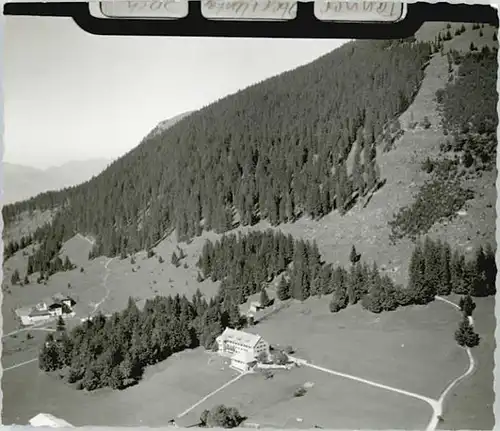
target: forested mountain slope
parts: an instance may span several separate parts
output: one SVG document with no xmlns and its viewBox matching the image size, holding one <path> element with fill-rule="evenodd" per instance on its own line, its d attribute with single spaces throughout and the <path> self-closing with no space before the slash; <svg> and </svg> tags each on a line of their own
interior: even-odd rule
<svg viewBox="0 0 500 431">
<path fill-rule="evenodd" d="M 7 246 L 6 280 L 10 279 L 3 310 L 16 307 L 22 295 L 37 295 L 61 285 L 80 295 L 79 305 L 93 309 L 97 288 L 103 311 L 111 312 L 128 307 L 111 319 L 97 318 L 95 326 L 84 324 L 72 334 L 73 354 L 53 355 L 52 347 L 42 350 L 40 367 L 47 370 L 69 367 L 69 379 L 90 390 L 103 386 L 122 387 L 128 379 L 139 379 L 144 368 L 183 349 L 200 345 L 208 348 L 225 327 L 253 324 L 241 315 L 243 303 L 264 288 L 272 291 L 279 305 L 321 296 L 332 313 L 358 306 L 375 313 L 434 301 L 436 295 L 471 295 L 491 302 L 495 293 L 494 229 L 495 225 L 496 91 L 496 32 L 476 25 L 454 26 L 443 23 L 433 29 L 423 28 L 414 40 L 391 42 L 352 42 L 306 66 L 250 87 L 188 116 L 167 130 L 156 129 L 136 148 L 95 179 L 82 186 L 8 207 L 3 212 L 12 225 L 26 211 L 60 208 L 54 220 L 31 237 Z M 133 254 L 127 259 L 82 259 L 81 267 L 50 277 L 55 272 L 67 269 L 58 253 L 61 242 L 77 232 L 89 235 L 76 241 L 98 242 L 90 257 Z M 492 363 L 492 329 L 479 326 L 481 341 L 479 363 Z M 474 390 L 483 404 L 492 379 L 479 367 L 486 379 Z M 43 243 L 33 255 L 15 252 L 33 241 Z M 89 343 L 103 347 L 100 356 L 84 347 Z M 174 230 L 181 239 L 200 236 L 179 245 Z M 105 280 L 91 278 L 101 271 Z M 453 426 L 447 415 L 445 426 Z"/>
<path fill-rule="evenodd" d="M 430 43 L 411 41 L 358 41 L 349 43 L 309 64 L 238 92 L 186 117 L 164 132 L 147 137 L 139 146 L 113 164 L 98 177 L 80 186 L 56 193 L 48 193 L 18 204 L 5 207 L 3 213 L 7 224 L 25 210 L 61 208 L 51 225 L 46 226 L 34 236 L 45 242 L 44 255 L 39 255 L 34 269 L 46 269 L 61 242 L 78 232 L 93 235 L 98 241 L 95 254 L 124 254 L 150 247 L 175 228 L 180 239 L 196 235 L 204 228 L 222 232 L 231 229 L 238 219 L 244 226 L 265 218 L 274 224 L 293 220 L 305 212 L 316 219 L 336 208 L 346 212 L 353 190 L 363 192 L 376 186 L 380 176 L 375 161 L 377 146 L 384 139 L 392 139 L 390 124 L 409 105 L 419 88 L 431 51 Z M 352 180 L 348 179 L 346 161 L 355 140 L 359 150 Z"/>
</svg>

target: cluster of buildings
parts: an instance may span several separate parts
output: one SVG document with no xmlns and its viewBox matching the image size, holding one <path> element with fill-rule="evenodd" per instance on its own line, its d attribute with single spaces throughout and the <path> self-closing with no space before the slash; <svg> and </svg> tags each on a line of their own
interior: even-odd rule
<svg viewBox="0 0 500 431">
<path fill-rule="evenodd" d="M 251 370 L 257 363 L 258 358 L 262 356 L 268 357 L 270 352 L 270 345 L 262 337 L 257 334 L 253 334 L 229 328 L 226 328 L 224 332 L 216 339 L 218 349 L 218 353 L 222 356 L 227 357 L 231 359 L 231 368 L 245 372 Z"/>
<path fill-rule="evenodd" d="M 76 303 L 73 299 L 68 296 L 61 293 L 57 293 L 51 297 L 43 300 L 34 306 L 20 308 L 16 310 L 16 314 L 21 321 L 22 325 L 27 326 L 52 319 L 61 316 L 74 316 L 73 308 Z"/>
</svg>

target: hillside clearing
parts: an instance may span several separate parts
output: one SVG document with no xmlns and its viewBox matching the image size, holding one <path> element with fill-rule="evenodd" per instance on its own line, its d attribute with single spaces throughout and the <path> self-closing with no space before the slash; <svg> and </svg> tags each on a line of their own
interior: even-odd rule
<svg viewBox="0 0 500 431">
<path fill-rule="evenodd" d="M 467 367 L 467 355 L 455 342 L 453 335 L 459 320 L 456 311 L 452 307 L 436 301 L 426 306 L 415 306 L 399 309 L 393 312 L 376 315 L 364 310 L 358 305 L 349 307 L 335 314 L 331 313 L 322 299 L 309 299 L 302 304 L 297 302 L 249 330 L 259 334 L 271 343 L 276 343 L 282 346 L 291 345 L 296 349 L 296 356 L 307 360 L 311 363 L 394 387 L 437 399 L 444 387 Z"/>
<path fill-rule="evenodd" d="M 424 429 L 432 412 L 429 406 L 422 402 L 396 394 L 373 388 L 360 383 L 334 377 L 316 370 L 304 367 L 287 371 L 275 372 L 273 378 L 266 380 L 261 374 L 247 375 L 235 382 L 200 405 L 191 414 L 192 419 L 198 417 L 204 409 L 209 409 L 218 404 L 233 405 L 247 418 L 247 422 L 256 423 L 263 427 L 292 428 L 311 428 L 315 425 L 325 428 L 336 429 Z M 308 382 L 313 384 L 303 397 L 294 397 L 294 391 Z"/>
<path fill-rule="evenodd" d="M 122 391 L 114 391 L 106 389 L 90 393 L 78 391 L 58 380 L 56 376 L 46 374 L 39 371 L 36 362 L 5 373 L 2 380 L 3 396 L 3 415 L 2 419 L 4 424 L 26 424 L 30 418 L 41 411 L 50 413 L 64 418 L 76 426 L 149 426 L 153 427 L 164 426 L 179 413 L 211 391 L 225 383 L 237 374 L 223 365 L 220 358 L 210 356 L 201 349 L 180 353 L 159 364 L 148 368 L 141 384 Z"/>
</svg>

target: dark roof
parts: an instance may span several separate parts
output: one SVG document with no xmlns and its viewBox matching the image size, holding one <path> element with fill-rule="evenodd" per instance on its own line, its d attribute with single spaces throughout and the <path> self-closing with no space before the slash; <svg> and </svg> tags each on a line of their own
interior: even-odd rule
<svg viewBox="0 0 500 431">
<path fill-rule="evenodd" d="M 32 316 L 41 316 L 50 315 L 50 313 L 48 311 L 34 310 L 32 311 L 31 311 L 29 315 Z"/>
<path fill-rule="evenodd" d="M 62 308 L 62 305 L 58 303 L 55 303 L 48 306 L 49 309 Z"/>
</svg>

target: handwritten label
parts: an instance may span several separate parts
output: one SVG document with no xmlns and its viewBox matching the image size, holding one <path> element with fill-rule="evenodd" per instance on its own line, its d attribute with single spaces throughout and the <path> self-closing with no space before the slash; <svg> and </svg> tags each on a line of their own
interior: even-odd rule
<svg viewBox="0 0 500 431">
<path fill-rule="evenodd" d="M 202 5 L 201 9 L 204 17 L 211 19 L 260 20 L 280 20 L 295 19 L 297 12 L 297 1 L 265 0 L 202 0 Z"/>
<path fill-rule="evenodd" d="M 318 19 L 326 21 L 342 21 L 365 22 L 394 22 L 403 18 L 405 10 L 403 3 L 393 2 L 359 1 L 334 1 L 324 0 L 315 2 L 314 9 L 315 15 Z"/>
<path fill-rule="evenodd" d="M 188 15 L 188 0 L 161 0 L 157 1 L 153 0 L 144 0 L 140 1 L 107 1 L 101 2 L 101 10 L 103 14 L 109 17 L 116 17 L 153 18 L 182 18 Z"/>
</svg>

